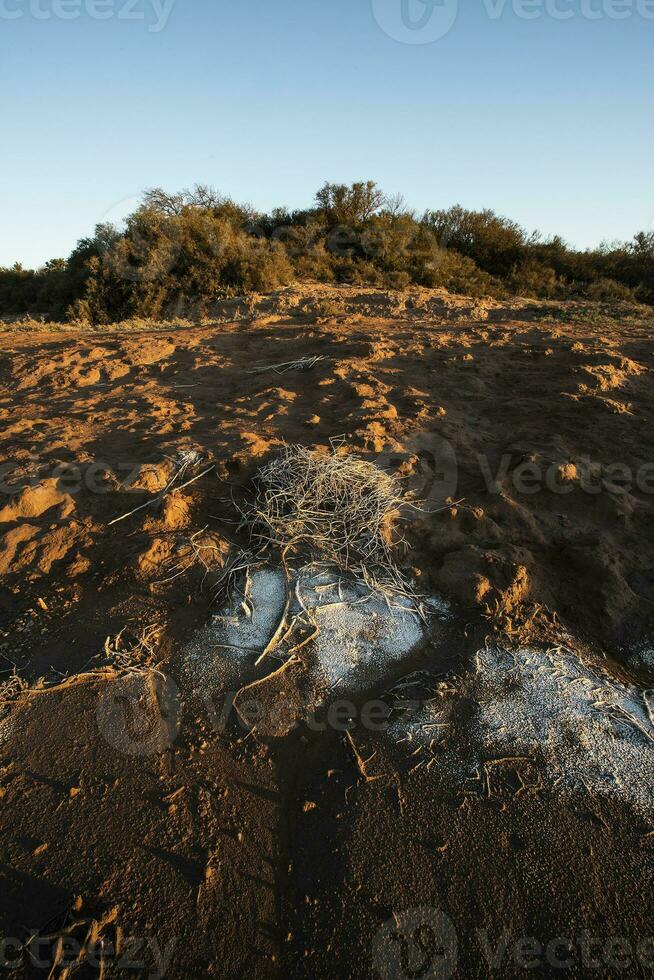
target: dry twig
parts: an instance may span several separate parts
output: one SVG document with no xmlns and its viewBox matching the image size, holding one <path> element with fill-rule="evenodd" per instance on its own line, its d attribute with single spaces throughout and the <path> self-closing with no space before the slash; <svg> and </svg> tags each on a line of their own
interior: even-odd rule
<svg viewBox="0 0 654 980">
<path fill-rule="evenodd" d="M 112 526 L 151 506 L 158 504 L 167 496 L 179 492 L 215 470 L 213 465 L 201 473 L 193 477 L 180 485 L 177 484 L 183 479 L 189 471 L 198 466 L 203 457 L 198 452 L 192 451 L 190 452 L 182 453 L 173 461 L 175 469 L 173 475 L 161 492 L 143 504 L 109 522 L 108 527 Z"/>
<path fill-rule="evenodd" d="M 264 373 L 271 370 L 278 374 L 282 375 L 294 370 L 307 370 L 311 369 L 318 363 L 326 359 L 325 354 L 312 357 L 303 357 L 291 361 L 273 365 L 266 365 L 254 368 L 246 373 L 253 374 Z"/>
</svg>

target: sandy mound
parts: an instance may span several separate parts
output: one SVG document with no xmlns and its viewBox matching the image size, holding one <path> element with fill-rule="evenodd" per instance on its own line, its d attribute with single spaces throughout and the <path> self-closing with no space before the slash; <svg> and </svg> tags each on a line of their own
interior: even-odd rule
<svg viewBox="0 0 654 980">
<path fill-rule="evenodd" d="M 34 486 L 27 487 L 20 492 L 12 503 L 7 505 L 0 510 L 0 523 L 4 522 L 11 523 L 31 518 L 37 518 L 56 508 L 56 512 L 52 516 L 62 520 L 71 515 L 75 508 L 74 500 L 68 493 L 62 492 L 59 488 L 57 480 L 51 479 Z"/>
</svg>

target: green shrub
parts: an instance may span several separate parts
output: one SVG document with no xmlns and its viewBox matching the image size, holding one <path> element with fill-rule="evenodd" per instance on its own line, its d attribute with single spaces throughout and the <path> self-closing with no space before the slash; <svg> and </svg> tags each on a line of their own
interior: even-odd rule
<svg viewBox="0 0 654 980">
<path fill-rule="evenodd" d="M 512 272 L 508 284 L 512 292 L 520 296 L 540 298 L 554 298 L 560 293 L 560 285 L 554 269 L 535 258 L 527 258 L 519 263 Z"/>
<path fill-rule="evenodd" d="M 629 243 L 612 244 L 581 252 L 569 248 L 559 235 L 548 239 L 528 233 L 516 223 L 489 210 L 469 211 L 458 205 L 447 210 L 428 211 L 421 217 L 408 210 L 401 197 L 387 198 L 372 180 L 348 185 L 326 183 L 317 193 L 314 207 L 292 212 L 282 207 L 263 215 L 204 186 L 171 195 L 158 187 L 145 193 L 141 206 L 128 218 L 123 232 L 109 225 L 99 225 L 92 236 L 81 240 L 67 259 L 55 259 L 36 271 L 18 265 L 0 270 L 0 315 L 44 315 L 54 319 L 66 316 L 75 322 L 101 324 L 132 318 L 156 319 L 189 304 L 206 310 L 215 299 L 276 290 L 296 278 L 398 289 L 414 286 L 438 287 L 475 297 L 487 295 L 502 298 L 512 294 L 548 298 L 576 295 L 597 301 L 654 302 L 654 232 L 640 233 Z"/>
<path fill-rule="evenodd" d="M 584 291 L 584 295 L 589 299 L 598 302 L 633 302 L 635 298 L 633 290 L 623 284 L 611 279 L 600 279 L 587 285 Z"/>
<path fill-rule="evenodd" d="M 424 284 L 429 286 L 443 288 L 451 292 L 463 294 L 474 297 L 491 296 L 501 298 L 507 293 L 500 281 L 479 268 L 472 259 L 461 255 L 454 251 L 443 249 L 439 253 L 428 280 Z"/>
<path fill-rule="evenodd" d="M 530 239 L 522 228 L 514 221 L 495 215 L 490 209 L 479 212 L 469 211 L 458 205 L 447 210 L 428 212 L 424 220 L 437 239 L 441 247 L 454 250 L 466 257 L 472 259 L 479 268 L 495 276 L 508 275 L 519 260 L 530 243 L 537 240 L 533 235 Z"/>
</svg>

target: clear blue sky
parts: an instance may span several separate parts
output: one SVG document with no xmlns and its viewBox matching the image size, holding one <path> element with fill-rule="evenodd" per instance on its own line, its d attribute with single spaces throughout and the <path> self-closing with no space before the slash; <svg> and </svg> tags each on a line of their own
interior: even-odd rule
<svg viewBox="0 0 654 980">
<path fill-rule="evenodd" d="M 491 207 L 545 233 L 560 232 L 574 245 L 586 247 L 654 226 L 654 2 L 647 21 L 629 0 L 556 0 L 576 13 L 570 20 L 520 18 L 509 1 L 499 19 L 488 17 L 493 0 L 459 0 L 458 19 L 448 34 L 433 43 L 407 44 L 392 38 L 378 24 L 394 25 L 403 0 L 176 0 L 163 29 L 150 0 L 87 0 L 0 0 L 0 99 L 2 105 L 0 167 L 0 264 L 37 265 L 48 258 L 68 255 L 75 242 L 108 216 L 121 217 L 144 188 L 159 185 L 174 191 L 201 181 L 260 208 L 308 205 L 321 182 L 374 178 L 387 192 L 401 191 L 416 209 L 444 207 L 458 202 L 470 208 Z M 581 3 L 600 9 L 612 2 L 625 4 L 630 16 L 620 21 L 605 15 L 591 21 L 581 11 Z M 430 13 L 421 0 L 405 0 L 413 17 Z M 106 21 L 88 15 L 92 3 L 105 4 Z M 82 15 L 67 21 L 55 15 L 63 1 L 65 12 Z M 146 20 L 123 19 L 130 11 Z"/>
</svg>

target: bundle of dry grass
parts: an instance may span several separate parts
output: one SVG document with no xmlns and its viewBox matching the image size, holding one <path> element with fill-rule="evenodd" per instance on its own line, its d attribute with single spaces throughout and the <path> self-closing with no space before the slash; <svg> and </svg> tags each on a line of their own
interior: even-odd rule
<svg viewBox="0 0 654 980">
<path fill-rule="evenodd" d="M 248 528 L 252 539 L 260 547 L 275 545 L 285 554 L 309 554 L 314 560 L 337 567 L 366 582 L 372 589 L 386 593 L 409 594 L 409 589 L 392 555 L 403 540 L 398 533 L 397 526 L 401 508 L 406 505 L 399 482 L 395 477 L 354 455 L 345 455 L 334 448 L 328 453 L 313 451 L 301 446 L 287 446 L 284 451 L 259 470 L 255 479 L 257 490 L 254 499 L 241 506 L 241 528 Z"/>
<path fill-rule="evenodd" d="M 15 668 L 13 672 L 8 678 L 0 682 L 0 717 L 2 717 L 10 705 L 14 703 L 28 687 L 27 683 L 18 673 Z"/>
</svg>

